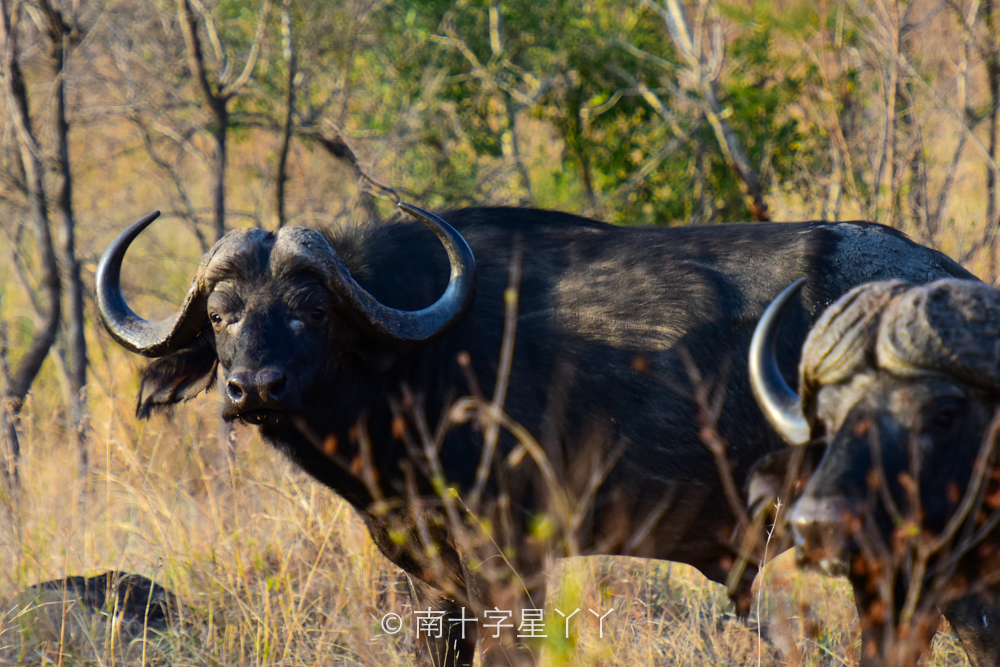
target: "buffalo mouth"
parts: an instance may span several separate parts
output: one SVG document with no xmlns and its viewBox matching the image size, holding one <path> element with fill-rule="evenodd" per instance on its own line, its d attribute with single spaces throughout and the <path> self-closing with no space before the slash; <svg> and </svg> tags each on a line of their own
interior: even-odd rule
<svg viewBox="0 0 1000 667">
<path fill-rule="evenodd" d="M 851 510 L 847 501 L 840 497 L 817 497 L 805 495 L 793 504 L 788 521 L 792 534 L 798 563 L 801 567 L 814 568 L 828 575 L 839 576 L 847 573 L 848 555 L 853 546 L 854 539 L 861 526 L 861 522 Z"/>
<path fill-rule="evenodd" d="M 240 412 L 229 419 L 236 420 L 246 424 L 260 426 L 278 426 L 286 420 L 287 416 L 285 411 L 277 409 L 261 408 Z"/>
<path fill-rule="evenodd" d="M 797 565 L 804 569 L 816 570 L 828 576 L 846 576 L 848 571 L 846 550 L 842 548 L 816 547 L 805 544 L 797 533 L 795 539 L 795 557 Z"/>
<path fill-rule="evenodd" d="M 793 526 L 792 532 L 796 561 L 801 568 L 818 571 L 829 576 L 847 576 L 852 555 L 856 553 L 857 545 L 854 540 L 856 533 L 849 530 L 847 517 L 839 522 L 800 524 Z"/>
</svg>

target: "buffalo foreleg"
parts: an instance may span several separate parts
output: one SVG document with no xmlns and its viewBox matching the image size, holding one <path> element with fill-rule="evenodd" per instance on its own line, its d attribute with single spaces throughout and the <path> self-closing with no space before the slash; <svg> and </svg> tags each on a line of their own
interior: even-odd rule
<svg viewBox="0 0 1000 667">
<path fill-rule="evenodd" d="M 492 572 L 489 578 L 483 576 L 483 567 L 470 567 L 470 562 L 466 561 L 464 575 L 470 599 L 479 611 L 481 663 L 483 667 L 535 667 L 542 638 L 545 634 L 544 624 L 541 620 L 544 608 L 546 593 L 546 577 L 540 574 L 528 579 L 515 576 L 509 579 L 502 576 L 502 572 Z M 544 568 L 538 562 L 525 566 L 522 562 L 520 571 L 544 572 Z"/>
<path fill-rule="evenodd" d="M 865 576 L 858 576 L 853 571 L 849 577 L 851 582 L 861 627 L 861 654 L 859 663 L 861 667 L 915 667 L 920 657 L 928 651 L 933 637 L 939 624 L 941 615 L 934 606 L 917 614 L 904 626 L 898 621 L 907 592 L 901 576 L 894 583 L 893 599 L 887 602 L 880 595 L 880 587 Z"/>
<path fill-rule="evenodd" d="M 435 627 L 432 631 L 417 631 L 417 664 L 421 667 L 472 667 L 476 649 L 477 633 L 477 625 L 473 612 L 446 595 L 408 574 L 414 611 L 446 612 L 442 618 L 440 637 Z"/>
</svg>

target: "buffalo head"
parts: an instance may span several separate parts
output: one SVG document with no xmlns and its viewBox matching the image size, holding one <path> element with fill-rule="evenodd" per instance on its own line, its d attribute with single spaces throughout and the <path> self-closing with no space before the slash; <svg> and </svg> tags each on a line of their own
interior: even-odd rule
<svg viewBox="0 0 1000 667">
<path fill-rule="evenodd" d="M 799 545 L 829 556 L 840 556 L 844 539 L 874 516 L 887 531 L 918 502 L 923 528 L 934 531 L 943 529 L 967 487 L 980 446 L 988 430 L 1000 397 L 1000 292 L 979 282 L 948 279 L 917 287 L 900 281 L 877 282 L 854 288 L 829 308 L 814 325 L 803 348 L 798 396 L 775 370 L 771 349 L 777 323 L 799 284 L 794 285 L 772 304 L 757 330 L 752 380 L 759 403 L 775 427 L 793 445 L 821 439 L 826 445 L 824 457 L 789 516 Z M 842 542 L 832 549 L 829 539 Z"/>
<path fill-rule="evenodd" d="M 136 315 L 125 302 L 120 285 L 121 262 L 130 244 L 159 214 L 148 215 L 124 231 L 104 252 L 96 274 L 97 302 L 101 321 L 116 341 L 129 350 L 148 357 L 161 357 L 145 371 L 138 403 L 138 415 L 147 416 L 153 409 L 187 399 L 208 388 L 220 372 L 224 381 L 224 417 L 262 425 L 266 429 L 301 411 L 312 399 L 323 394 L 321 385 L 336 374 L 339 358 L 345 351 L 376 343 L 396 347 L 419 346 L 447 333 L 461 321 L 474 302 L 476 277 L 474 256 L 461 235 L 442 219 L 407 203 L 399 206 L 435 231 L 446 249 L 452 267 L 446 291 L 433 304 L 420 310 L 400 310 L 384 305 L 357 282 L 338 253 L 320 232 L 289 226 L 275 233 L 254 229 L 233 231 L 218 242 L 203 258 L 179 311 L 168 319 L 152 323 Z"/>
<path fill-rule="evenodd" d="M 803 347 L 797 395 L 776 370 L 773 350 L 778 321 L 801 283 L 794 284 L 771 305 L 755 333 L 751 373 L 755 396 L 772 425 L 793 445 L 821 446 L 822 455 L 787 514 L 801 562 L 850 576 L 864 621 L 866 596 L 881 626 L 893 618 L 936 618 L 935 604 L 944 605 L 945 613 L 961 631 L 986 633 L 982 637 L 962 638 L 990 655 L 1000 650 L 995 627 L 998 608 L 993 594 L 977 598 L 996 576 L 1000 562 L 997 553 L 1000 486 L 993 452 L 997 435 L 996 411 L 1000 404 L 1000 292 L 984 283 L 946 278 L 920 287 L 899 281 L 874 282 L 853 289 L 828 308 L 812 328 Z M 930 638 L 934 624 L 927 620 L 920 635 Z"/>
</svg>

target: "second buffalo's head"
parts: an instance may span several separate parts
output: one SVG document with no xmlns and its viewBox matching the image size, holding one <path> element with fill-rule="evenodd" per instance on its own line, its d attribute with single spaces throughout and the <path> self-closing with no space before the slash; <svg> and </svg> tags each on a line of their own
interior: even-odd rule
<svg viewBox="0 0 1000 667">
<path fill-rule="evenodd" d="M 126 303 L 120 287 L 121 265 L 128 246 L 158 215 L 147 216 L 124 231 L 104 252 L 96 275 L 97 303 L 101 321 L 116 341 L 132 352 L 157 359 L 144 372 L 137 410 L 140 417 L 193 396 L 210 387 L 219 375 L 223 383 L 224 418 L 257 424 L 266 430 L 305 410 L 337 373 L 342 355 L 380 345 L 398 349 L 424 344 L 452 330 L 470 310 L 475 294 L 475 260 L 462 236 L 439 217 L 407 204 L 400 206 L 430 227 L 444 244 L 452 267 L 447 289 L 433 304 L 420 310 L 399 310 L 382 304 L 352 276 L 346 262 L 322 233 L 289 226 L 273 233 L 258 229 L 232 231 L 204 256 L 178 313 L 167 319 L 152 323 L 136 315 Z M 403 272 L 420 267 L 399 267 Z"/>
<path fill-rule="evenodd" d="M 789 388 L 777 370 L 773 353 L 777 324 L 799 286 L 792 286 L 771 305 L 757 329 L 751 364 L 752 383 L 761 408 L 789 443 L 819 449 L 821 456 L 787 515 L 801 560 L 829 571 L 844 571 L 848 562 L 863 568 L 865 560 L 848 560 L 853 554 L 873 552 L 890 561 L 904 539 L 919 536 L 931 543 L 955 528 L 955 513 L 969 512 L 969 499 L 978 497 L 980 506 L 991 482 L 985 465 L 976 464 L 992 451 L 993 419 L 1000 401 L 1000 292 L 980 282 L 945 279 L 919 287 L 899 281 L 870 283 L 851 290 L 828 309 L 812 328 L 803 347 L 798 393 Z"/>
</svg>

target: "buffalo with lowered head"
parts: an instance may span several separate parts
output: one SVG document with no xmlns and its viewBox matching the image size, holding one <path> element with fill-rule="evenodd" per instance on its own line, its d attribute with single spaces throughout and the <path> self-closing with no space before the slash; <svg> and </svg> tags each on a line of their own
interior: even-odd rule
<svg viewBox="0 0 1000 667">
<path fill-rule="evenodd" d="M 801 562 L 849 576 L 863 624 L 863 661 L 867 664 L 913 664 L 928 646 L 942 611 L 953 625 L 974 666 L 1000 665 L 1000 516 L 1000 470 L 995 453 L 1000 402 L 1000 291 L 977 281 L 944 279 L 920 286 L 894 279 L 863 285 L 848 292 L 822 315 L 810 332 L 803 349 L 797 396 L 784 382 L 767 347 L 800 284 L 793 285 L 774 302 L 761 321 L 752 358 L 754 387 L 764 410 L 790 443 L 808 446 L 794 453 L 806 463 L 798 470 L 771 464 L 760 464 L 751 484 L 779 486 L 783 476 L 799 485 L 786 515 Z"/>
<path fill-rule="evenodd" d="M 103 254 L 96 279 L 100 316 L 111 335 L 130 351 L 156 358 L 144 372 L 138 402 L 139 417 L 189 398 L 221 381 L 225 418 L 257 425 L 263 437 L 355 506 L 382 553 L 408 573 L 418 595 L 413 607 L 445 612 L 444 632 L 418 634 L 423 660 L 434 664 L 471 665 L 478 639 L 484 644 L 483 663 L 531 661 L 530 652 L 509 651 L 520 617 L 498 637 L 462 619 L 494 609 L 543 608 L 545 562 L 558 553 L 633 555 L 688 562 L 716 582 L 724 582 L 737 554 L 731 543 L 736 520 L 716 459 L 702 438 L 710 425 L 728 448 L 722 455 L 738 489 L 753 462 L 784 445 L 754 404 L 745 367 L 750 338 L 763 309 L 795 276 L 809 276 L 802 301 L 786 324 L 781 363 L 791 373 L 810 324 L 822 310 L 855 284 L 892 277 L 918 282 L 969 274 L 942 254 L 913 243 L 892 229 L 868 223 L 751 224 L 676 228 L 625 228 L 560 213 L 523 209 L 464 209 L 438 216 L 404 204 L 419 220 L 337 229 L 324 234 L 292 227 L 272 233 L 257 229 L 232 231 L 206 254 L 176 317 L 149 323 L 131 311 L 120 292 L 120 269 L 127 247 L 153 219 L 148 216 L 122 233 Z M 754 563 L 732 588 L 739 613 L 747 613 Z M 707 406 L 697 402 L 692 371 L 716 387 Z M 459 535 L 470 526 L 481 527 L 487 538 L 472 546 Z M 473 404 L 481 420 L 455 408 L 468 395 L 486 397 Z M 512 586 L 496 586 L 496 568 L 511 570 Z M 516 298 L 516 317 L 504 317 Z"/>
</svg>

